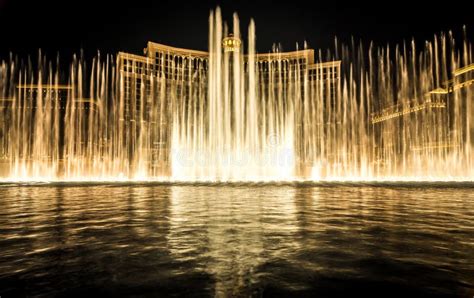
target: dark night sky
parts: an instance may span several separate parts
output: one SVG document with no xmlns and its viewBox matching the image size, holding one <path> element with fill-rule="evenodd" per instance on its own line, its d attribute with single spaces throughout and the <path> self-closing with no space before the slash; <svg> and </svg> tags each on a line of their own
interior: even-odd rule
<svg viewBox="0 0 474 298">
<path fill-rule="evenodd" d="M 241 21 L 242 32 L 246 30 L 250 17 L 255 19 L 257 31 L 257 47 L 260 52 L 268 52 L 274 42 L 280 42 L 285 50 L 294 50 L 297 42 L 301 43 L 306 39 L 313 48 L 330 48 L 336 35 L 343 41 L 349 42 L 351 36 L 367 41 L 372 40 L 379 44 L 396 43 L 414 38 L 418 41 L 432 39 L 433 34 L 452 29 L 455 33 L 462 33 L 462 25 L 467 25 L 468 35 L 472 41 L 474 22 L 470 8 L 461 6 L 445 7 L 418 4 L 414 1 L 381 1 L 377 4 L 361 4 L 358 0 L 348 5 L 338 1 L 320 1 L 316 0 L 305 2 L 291 1 L 260 1 L 234 0 L 210 1 L 204 0 L 191 2 L 177 1 L 130 1 L 127 6 L 117 5 L 120 1 L 42 1 L 0 0 L 0 57 L 4 57 L 11 51 L 21 55 L 37 53 L 37 49 L 41 48 L 52 56 L 59 51 L 63 57 L 84 48 L 86 55 L 94 55 L 97 49 L 104 53 L 115 53 L 121 50 L 139 54 L 149 40 L 174 46 L 204 50 L 207 49 L 208 16 L 210 10 L 220 5 L 227 20 L 231 22 L 231 16 L 234 11 L 238 11 Z"/>
</svg>

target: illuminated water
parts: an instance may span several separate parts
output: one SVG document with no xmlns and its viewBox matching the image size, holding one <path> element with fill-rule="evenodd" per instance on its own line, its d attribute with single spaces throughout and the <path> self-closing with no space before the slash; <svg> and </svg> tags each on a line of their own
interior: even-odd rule
<svg viewBox="0 0 474 298">
<path fill-rule="evenodd" d="M 5 297 L 24 295 L 32 296 L 75 295 L 153 296 L 176 295 L 210 296 L 311 295 L 370 295 L 387 296 L 408 295 L 455 296 L 472 297 L 474 293 L 474 193 L 472 184 L 405 184 L 401 185 L 299 184 L 232 184 L 208 185 L 104 184 L 92 185 L 75 184 L 39 185 L 0 185 L 0 296 Z"/>
<path fill-rule="evenodd" d="M 438 35 L 423 45 L 408 43 L 399 46 L 382 48 L 344 45 L 336 41 L 333 52 L 316 51 L 316 62 L 342 60 L 341 74 L 324 72 L 322 68 L 315 72 L 322 78 L 313 85 L 303 62 L 277 58 L 271 63 L 256 63 L 256 31 L 253 21 L 249 24 L 247 40 L 234 52 L 223 52 L 222 39 L 231 31 L 237 39 L 241 36 L 239 19 L 235 14 L 232 27 L 225 25 L 218 9 L 209 16 L 209 58 L 207 62 L 180 57 L 160 61 L 167 64 L 170 74 L 144 73 L 137 75 L 140 83 L 131 90 L 126 90 L 126 76 L 111 56 L 96 58 L 91 64 L 75 56 L 69 70 L 59 69 L 57 63 L 40 56 L 37 63 L 13 58 L 3 60 L 0 66 L 0 178 L 7 180 L 49 181 L 54 180 L 93 180 L 228 181 L 360 180 L 474 180 L 473 133 L 473 71 L 459 73 L 474 62 L 472 46 L 468 40 L 455 41 L 451 33 Z M 277 48 L 274 56 L 279 57 L 280 53 Z"/>
</svg>

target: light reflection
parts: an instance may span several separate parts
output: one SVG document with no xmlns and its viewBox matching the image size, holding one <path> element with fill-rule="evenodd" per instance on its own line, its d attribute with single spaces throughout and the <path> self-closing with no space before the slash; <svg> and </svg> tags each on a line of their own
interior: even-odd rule
<svg viewBox="0 0 474 298">
<path fill-rule="evenodd" d="M 0 248 L 0 277 L 19 277 L 28 281 L 32 294 L 61 294 L 62 289 L 92 287 L 105 284 L 120 288 L 149 290 L 155 293 L 200 293 L 207 296 L 259 295 L 265 289 L 275 288 L 286 291 L 332 290 L 337 292 L 342 281 L 365 281 L 390 283 L 396 278 L 396 286 L 430 289 L 444 294 L 456 289 L 465 294 L 470 282 L 458 282 L 472 276 L 472 252 L 474 243 L 471 231 L 474 223 L 472 185 L 461 186 L 428 184 L 413 184 L 382 186 L 333 184 L 327 185 L 301 184 L 291 185 L 271 184 L 146 185 L 126 184 L 88 185 L 44 185 L 35 186 L 0 186 Z M 430 274 L 405 275 L 412 269 Z"/>
<path fill-rule="evenodd" d="M 255 271 L 269 259 L 279 259 L 290 253 L 299 249 L 298 243 L 282 241 L 284 237 L 292 237 L 297 231 L 294 202 L 293 198 L 294 188 L 280 187 L 272 190 L 264 187 L 254 189 L 250 197 L 247 187 L 198 187 L 190 186 L 188 187 L 172 187 L 170 213 L 170 229 L 168 237 L 168 241 L 171 254 L 178 260 L 188 260 L 197 253 L 201 256 L 196 260 L 195 268 L 211 274 L 215 280 L 214 296 L 238 295 L 241 291 L 246 291 L 259 281 Z M 218 195 L 223 192 L 227 193 L 224 199 Z M 187 196 L 191 191 L 193 196 Z M 282 228 L 281 222 L 286 223 Z"/>
</svg>

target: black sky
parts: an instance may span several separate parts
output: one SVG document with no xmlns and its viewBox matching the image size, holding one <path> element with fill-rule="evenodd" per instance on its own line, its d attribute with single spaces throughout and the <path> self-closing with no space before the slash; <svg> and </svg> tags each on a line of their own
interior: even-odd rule
<svg viewBox="0 0 474 298">
<path fill-rule="evenodd" d="M 87 55 L 94 55 L 98 49 L 104 53 L 115 53 L 120 50 L 139 54 L 149 40 L 179 47 L 207 50 L 208 12 L 219 4 L 225 17 L 229 22 L 234 11 L 238 12 L 241 20 L 242 31 L 246 30 L 250 17 L 255 19 L 257 31 L 257 47 L 259 52 L 268 52 L 274 42 L 280 42 L 285 50 L 293 50 L 297 42 L 302 43 L 305 39 L 312 48 L 327 48 L 333 45 L 334 36 L 338 36 L 340 40 L 349 42 L 351 36 L 366 41 L 372 40 L 378 44 L 397 43 L 414 38 L 419 42 L 432 39 L 436 32 L 452 30 L 460 35 L 463 25 L 467 26 L 468 36 L 472 41 L 474 22 L 470 8 L 460 3 L 438 5 L 422 4 L 411 1 L 380 1 L 375 5 L 371 3 L 363 4 L 358 1 L 347 4 L 340 1 L 255 1 L 242 0 L 200 1 L 138 1 L 130 0 L 126 6 L 117 4 L 123 1 L 44 1 L 0 0 L 0 57 L 5 57 L 11 51 L 21 55 L 36 54 L 38 48 L 42 48 L 46 53 L 54 55 L 58 52 L 66 56 L 83 49 Z"/>
</svg>

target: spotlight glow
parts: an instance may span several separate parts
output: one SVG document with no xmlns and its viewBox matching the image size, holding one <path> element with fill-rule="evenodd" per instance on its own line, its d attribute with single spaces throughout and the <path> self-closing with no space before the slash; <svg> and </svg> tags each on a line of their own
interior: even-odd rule
<svg viewBox="0 0 474 298">
<path fill-rule="evenodd" d="M 111 56 L 95 58 L 90 68 L 81 60 L 74 57 L 66 84 L 60 79 L 59 68 L 40 55 L 36 70 L 19 66 L 15 60 L 3 61 L 0 68 L 0 181 L 106 181 L 227 182 L 316 181 L 474 181 L 473 118 L 474 59 L 471 44 L 467 40 L 457 49 L 451 35 L 437 36 L 419 52 L 414 42 L 402 50 L 389 48 L 351 49 L 337 43 L 334 53 L 315 52 L 306 46 L 293 52 L 282 52 L 276 47 L 272 53 L 256 53 L 256 31 L 253 19 L 248 27 L 248 40 L 241 40 L 239 17 L 234 13 L 232 31 L 222 20 L 220 10 L 216 9 L 209 16 L 209 52 L 180 49 L 150 42 L 143 56 L 119 53 L 115 63 Z"/>
</svg>

